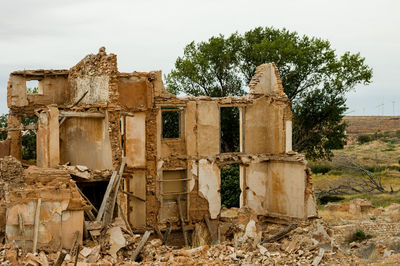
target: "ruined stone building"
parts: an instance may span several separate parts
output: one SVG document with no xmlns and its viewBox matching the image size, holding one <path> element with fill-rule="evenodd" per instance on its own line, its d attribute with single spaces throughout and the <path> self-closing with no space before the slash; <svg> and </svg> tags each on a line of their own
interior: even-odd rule
<svg viewBox="0 0 400 266">
<path fill-rule="evenodd" d="M 249 85 L 250 90 L 248 95 L 241 97 L 210 98 L 205 96 L 197 97 L 178 97 L 166 91 L 162 80 L 161 71 L 122 73 L 118 71 L 116 54 L 107 54 L 102 47 L 98 54 L 89 54 L 69 70 L 27 70 L 11 72 L 9 80 L 7 97 L 9 110 L 8 139 L 0 143 L 0 156 L 11 155 L 21 161 L 21 136 L 28 127 L 21 126 L 22 117 L 38 116 L 38 124 L 30 127 L 37 128 L 37 168 L 31 168 L 31 178 L 48 175 L 40 187 L 32 187 L 30 192 L 19 192 L 10 196 L 10 201 L 19 202 L 24 198 L 31 203 L 26 209 L 34 209 L 38 197 L 42 198 L 42 206 L 47 204 L 49 210 L 56 212 L 66 199 L 67 204 L 61 209 L 77 216 L 67 226 L 83 227 L 84 203 L 72 202 L 76 195 L 72 193 L 61 195 L 68 185 L 53 191 L 35 193 L 55 178 L 66 180 L 70 175 L 93 205 L 99 206 L 113 171 L 118 171 L 125 156 L 126 162 L 117 201 L 123 209 L 132 228 L 137 229 L 152 228 L 157 223 L 162 229 L 168 221 L 175 224 L 179 221 L 177 198 L 180 199 L 185 223 L 192 224 L 203 219 L 206 214 L 212 219 L 218 219 L 221 211 L 221 169 L 232 164 L 240 164 L 240 207 L 247 206 L 259 215 L 282 219 L 306 219 L 317 215 L 310 173 L 302 156 L 292 151 L 292 127 L 290 102 L 283 89 L 277 68 L 273 63 L 260 65 Z M 221 152 L 220 112 L 224 108 L 239 108 L 239 136 L 240 146 L 238 152 Z M 8 210 L 7 229 L 12 234 L 13 228 L 18 226 L 18 215 Z M 28 93 L 26 84 L 33 81 L 37 82 L 38 93 Z M 167 134 L 162 131 L 175 126 L 174 134 Z M 67 177 L 59 171 L 69 170 Z M 63 218 L 59 221 L 67 224 L 68 220 Z"/>
</svg>

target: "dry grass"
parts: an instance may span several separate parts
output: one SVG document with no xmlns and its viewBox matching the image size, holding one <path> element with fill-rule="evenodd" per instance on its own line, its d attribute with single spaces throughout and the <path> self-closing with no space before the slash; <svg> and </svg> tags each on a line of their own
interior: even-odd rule
<svg viewBox="0 0 400 266">
<path fill-rule="evenodd" d="M 327 168 L 328 172 L 324 174 L 318 173 L 313 175 L 313 182 L 316 188 L 323 188 L 333 183 L 338 183 L 342 180 L 350 178 L 358 179 L 363 177 L 362 172 L 348 169 L 343 164 L 343 159 L 338 159 L 344 155 L 347 157 L 354 158 L 364 167 L 370 171 L 373 171 L 375 176 L 381 177 L 383 185 L 386 190 L 400 191 L 400 149 L 399 138 L 392 136 L 392 138 L 387 137 L 369 142 L 361 145 L 351 145 L 347 146 L 342 150 L 335 150 L 332 161 L 322 161 L 310 162 L 311 167 Z M 357 198 L 362 198 L 370 200 L 377 207 L 381 206 L 384 207 L 389 205 L 394 202 L 400 203 L 400 192 L 395 193 L 375 193 L 361 194 L 345 195 L 345 201 Z"/>
</svg>

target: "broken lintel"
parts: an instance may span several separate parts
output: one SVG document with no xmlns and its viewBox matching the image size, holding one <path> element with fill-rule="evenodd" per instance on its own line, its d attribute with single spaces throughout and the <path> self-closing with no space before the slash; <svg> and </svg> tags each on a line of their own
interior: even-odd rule
<svg viewBox="0 0 400 266">
<path fill-rule="evenodd" d="M 81 117 L 88 118 L 104 118 L 105 116 L 105 114 L 103 113 L 99 113 L 81 112 L 74 112 L 60 111 L 59 116 L 62 117 Z"/>
</svg>

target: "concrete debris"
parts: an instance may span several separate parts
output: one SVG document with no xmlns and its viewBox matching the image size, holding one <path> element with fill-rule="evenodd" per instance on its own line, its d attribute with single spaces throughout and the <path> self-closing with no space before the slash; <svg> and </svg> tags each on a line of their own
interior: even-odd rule
<svg viewBox="0 0 400 266">
<path fill-rule="evenodd" d="M 120 227 L 111 227 L 107 232 L 107 233 L 109 236 L 109 241 L 110 247 L 109 252 L 112 257 L 116 258 L 117 256 L 117 252 L 122 248 L 126 246 L 127 242 L 123 235 L 123 234 Z"/>
</svg>

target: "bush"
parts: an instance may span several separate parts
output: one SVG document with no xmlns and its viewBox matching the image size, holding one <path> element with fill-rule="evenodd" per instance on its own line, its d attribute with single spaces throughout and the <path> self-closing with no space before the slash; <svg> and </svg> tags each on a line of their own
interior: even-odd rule
<svg viewBox="0 0 400 266">
<path fill-rule="evenodd" d="M 349 240 L 350 244 L 352 242 L 360 242 L 367 239 L 371 239 L 373 236 L 369 234 L 364 234 L 366 233 L 362 230 L 360 229 L 358 230 L 354 233 L 352 235 L 350 239 Z"/>
<path fill-rule="evenodd" d="M 329 202 L 337 202 L 345 199 L 344 197 L 332 195 L 324 195 L 326 196 L 322 196 L 318 198 L 319 204 L 324 205 L 328 203 Z"/>
<path fill-rule="evenodd" d="M 319 173 L 324 174 L 328 173 L 331 169 L 331 167 L 326 165 L 309 165 L 310 169 L 311 169 L 312 173 L 317 174 Z"/>
<path fill-rule="evenodd" d="M 240 175 L 239 164 L 232 164 L 229 168 L 221 169 L 221 201 L 223 206 L 228 208 L 235 207 L 240 207 L 240 192 L 241 194 L 240 185 Z"/>
<path fill-rule="evenodd" d="M 367 143 L 371 141 L 372 141 L 372 140 L 371 136 L 367 135 L 359 135 L 357 139 L 358 143 L 362 144 Z"/>
</svg>

